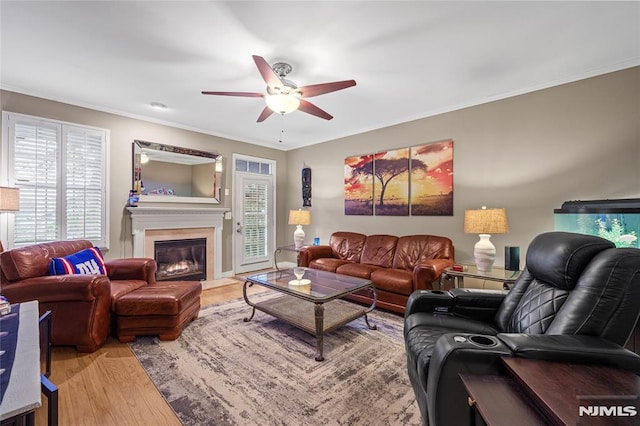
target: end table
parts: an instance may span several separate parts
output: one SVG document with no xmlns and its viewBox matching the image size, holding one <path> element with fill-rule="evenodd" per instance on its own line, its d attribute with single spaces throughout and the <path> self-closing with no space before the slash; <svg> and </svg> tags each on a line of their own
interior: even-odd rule
<svg viewBox="0 0 640 426">
<path fill-rule="evenodd" d="M 511 288 L 520 275 L 522 271 L 515 271 L 498 269 L 494 269 L 489 272 L 483 271 L 479 271 L 475 265 L 465 265 L 468 270 L 462 271 L 458 271 L 454 270 L 450 267 L 445 269 L 441 275 L 441 280 L 445 278 L 450 277 L 455 279 L 454 283 L 456 288 L 464 288 L 464 277 L 483 280 L 494 281 L 503 283 L 503 289 L 508 290 Z M 442 284 L 440 281 L 440 286 L 442 289 Z"/>
</svg>

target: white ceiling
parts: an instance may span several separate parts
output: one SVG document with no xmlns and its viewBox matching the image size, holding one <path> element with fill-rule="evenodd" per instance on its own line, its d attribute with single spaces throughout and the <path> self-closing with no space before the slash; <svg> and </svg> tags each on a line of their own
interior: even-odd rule
<svg viewBox="0 0 640 426">
<path fill-rule="evenodd" d="M 640 2 L 557 2 L 319 1 L 226 1 L 66 1 L 1 1 L 0 88 L 284 150 L 314 144 L 617 70 L 640 65 Z M 271 64 L 284 60 L 294 67 L 288 78 L 300 86 L 355 78 L 357 86 L 309 100 L 335 117 L 331 122 L 297 111 L 283 117 L 275 114 L 262 123 L 255 123 L 264 106 L 263 99 L 201 95 L 201 90 L 265 92 L 265 86 L 251 56 L 261 55 Z M 151 101 L 168 105 L 161 112 L 150 108 Z"/>
</svg>

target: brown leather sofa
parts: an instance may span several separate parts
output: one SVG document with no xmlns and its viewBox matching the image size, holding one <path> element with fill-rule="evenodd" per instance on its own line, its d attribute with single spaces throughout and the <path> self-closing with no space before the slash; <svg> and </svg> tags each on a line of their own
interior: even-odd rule
<svg viewBox="0 0 640 426">
<path fill-rule="evenodd" d="M 412 292 L 420 289 L 427 290 L 433 289 L 433 283 L 438 281 L 443 270 L 454 264 L 454 247 L 450 238 L 427 235 L 412 235 L 399 237 L 390 235 L 367 235 L 351 232 L 334 232 L 330 238 L 329 245 L 311 246 L 303 247 L 299 254 L 299 265 L 306 267 L 338 273 L 372 280 L 376 288 L 377 296 L 377 306 L 394 312 L 404 313 L 407 301 Z M 356 293 L 349 298 L 364 303 L 372 303 L 371 296 L 367 293 Z"/>
<path fill-rule="evenodd" d="M 111 314 L 116 300 L 123 295 L 149 284 L 155 282 L 156 263 L 153 259 L 139 258 L 118 259 L 105 262 L 108 275 L 48 275 L 48 269 L 51 258 L 63 257 L 93 246 L 91 242 L 83 240 L 46 243 L 19 248 L 0 253 L 0 285 L 2 293 L 12 304 L 38 299 L 41 314 L 47 311 L 52 311 L 52 330 L 51 343 L 55 345 L 74 345 L 79 352 L 93 352 L 104 344 L 111 330 Z"/>
</svg>

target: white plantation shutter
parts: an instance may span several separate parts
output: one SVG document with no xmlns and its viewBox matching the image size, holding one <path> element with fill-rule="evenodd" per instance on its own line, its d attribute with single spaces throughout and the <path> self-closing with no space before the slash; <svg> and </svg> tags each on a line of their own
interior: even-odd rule
<svg viewBox="0 0 640 426">
<path fill-rule="evenodd" d="M 14 226 L 14 245 L 21 245 L 44 241 L 50 241 L 59 239 L 57 223 L 58 211 L 57 188 L 59 184 L 58 177 L 58 168 L 59 156 L 58 141 L 60 137 L 58 126 L 32 120 L 24 120 L 15 124 L 15 136 L 13 140 L 13 170 L 15 186 L 20 188 L 20 211 L 15 213 Z"/>
<path fill-rule="evenodd" d="M 72 127 L 65 127 L 63 134 L 65 147 L 63 156 L 65 167 L 64 181 L 66 189 L 65 204 L 66 219 L 65 221 L 66 239 L 88 239 L 92 241 L 99 241 L 103 239 L 102 233 L 104 228 L 104 145 L 104 132 Z"/>
<path fill-rule="evenodd" d="M 245 208 L 244 215 L 245 249 L 245 259 L 261 259 L 268 256 L 267 249 L 268 224 L 267 223 L 269 207 L 268 202 L 268 185 L 261 183 L 253 183 L 245 186 L 243 195 Z"/>
<path fill-rule="evenodd" d="M 5 112 L 5 121 L 9 127 L 9 185 L 20 188 L 20 211 L 16 212 L 13 236 L 13 245 L 17 246 L 56 240 L 87 239 L 102 247 L 107 247 L 106 194 L 106 158 L 107 134 L 106 130 L 78 126 Z"/>
</svg>

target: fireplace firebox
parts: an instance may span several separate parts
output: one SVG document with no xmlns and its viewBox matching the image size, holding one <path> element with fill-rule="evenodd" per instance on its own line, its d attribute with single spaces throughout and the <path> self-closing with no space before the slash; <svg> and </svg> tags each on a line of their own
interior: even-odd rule
<svg viewBox="0 0 640 426">
<path fill-rule="evenodd" d="M 161 281 L 198 281 L 206 279 L 206 238 L 195 238 L 192 239 L 154 241 L 154 256 L 158 266 L 156 276 L 156 280 Z"/>
</svg>

